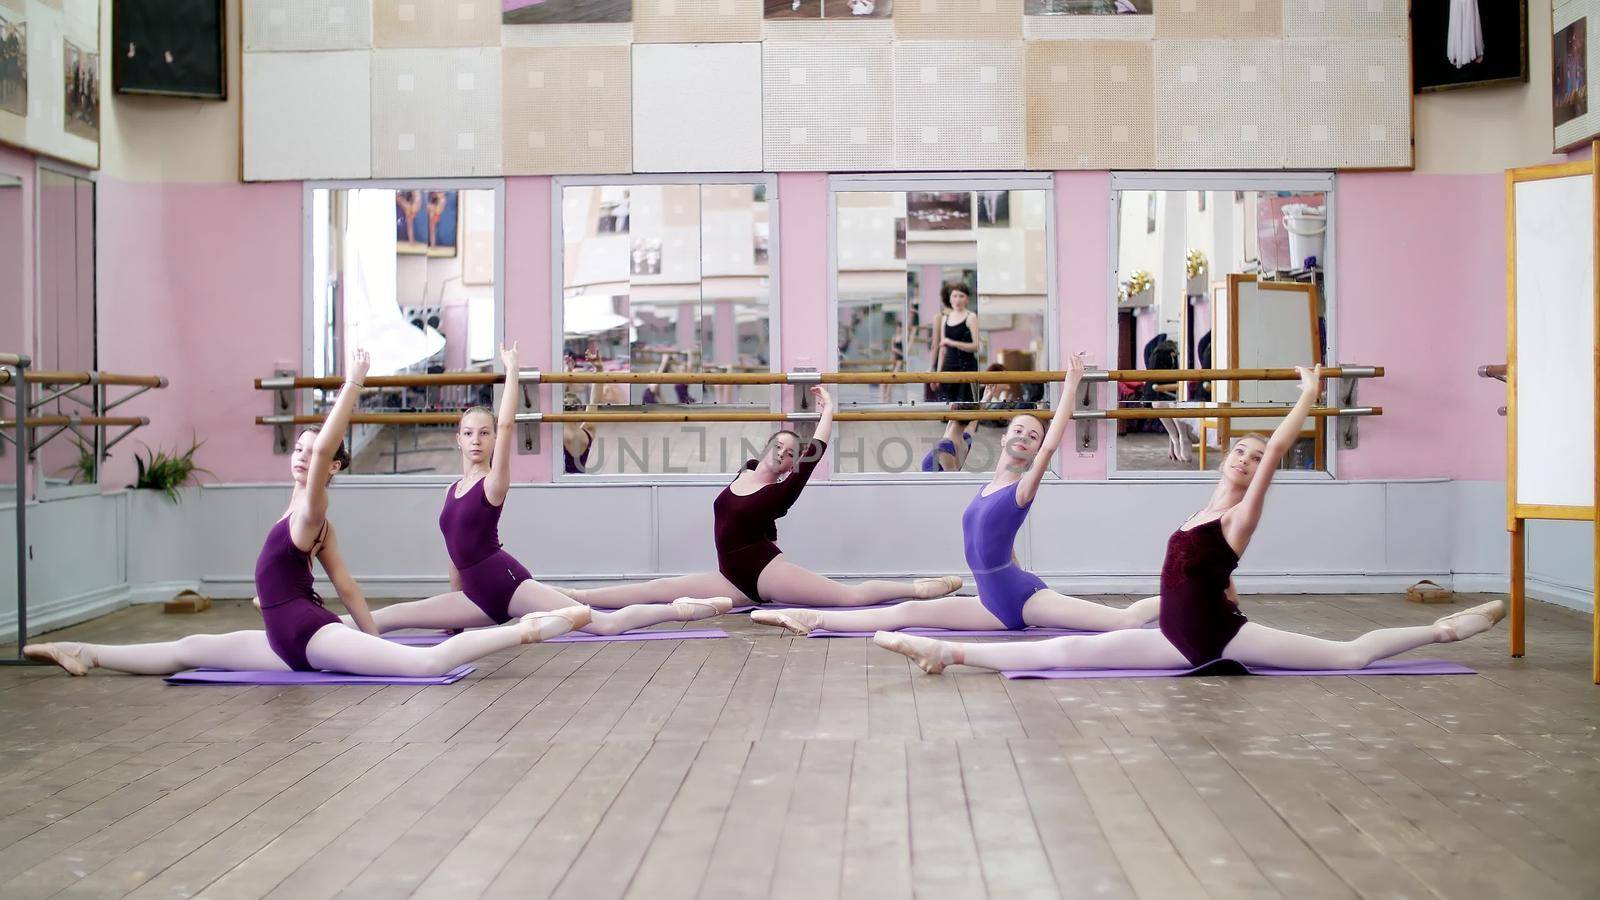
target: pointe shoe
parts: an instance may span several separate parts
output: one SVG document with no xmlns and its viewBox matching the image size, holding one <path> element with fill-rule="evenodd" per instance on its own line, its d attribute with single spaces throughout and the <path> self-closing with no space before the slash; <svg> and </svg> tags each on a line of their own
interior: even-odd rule
<svg viewBox="0 0 1600 900">
<path fill-rule="evenodd" d="M 751 620 L 759 624 L 782 627 L 797 636 L 805 637 L 815 630 L 821 628 L 822 612 L 812 609 L 790 609 L 786 610 L 757 610 L 751 613 Z"/>
<path fill-rule="evenodd" d="M 1440 642 L 1453 642 L 1465 639 L 1488 630 L 1505 617 L 1505 607 L 1503 601 L 1495 600 L 1442 617 L 1433 623 L 1440 636 Z M 1487 623 L 1481 628 L 1474 629 L 1471 624 L 1463 621 L 1469 617 L 1480 617 Z"/>
<path fill-rule="evenodd" d="M 82 644 L 73 642 L 59 642 L 27 645 L 23 647 L 23 655 L 31 659 L 55 664 L 73 676 L 84 676 L 95 665 L 95 661 L 84 659 L 84 648 Z"/>
<path fill-rule="evenodd" d="M 678 621 L 690 621 L 709 618 L 729 612 L 733 604 L 731 598 L 725 597 L 699 598 L 685 597 L 672 601 L 669 605 L 678 612 Z"/>
<path fill-rule="evenodd" d="M 924 578 L 914 581 L 914 596 L 918 599 L 930 599 L 948 595 L 961 588 L 964 584 L 963 579 L 958 576 L 948 575 L 932 578 Z"/>
<path fill-rule="evenodd" d="M 873 640 L 876 645 L 908 657 L 928 674 L 940 674 L 947 665 L 955 661 L 942 642 L 929 638 L 894 632 L 879 631 L 874 634 Z"/>
</svg>

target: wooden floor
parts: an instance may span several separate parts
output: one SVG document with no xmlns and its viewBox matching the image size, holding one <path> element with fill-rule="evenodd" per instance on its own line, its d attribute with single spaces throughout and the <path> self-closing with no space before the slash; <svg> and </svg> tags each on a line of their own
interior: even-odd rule
<svg viewBox="0 0 1600 900">
<path fill-rule="evenodd" d="M 1507 659 L 1503 628 L 1482 640 L 1424 651 L 1478 667 L 1473 677 L 1238 678 L 1013 682 L 965 668 L 932 678 L 863 640 L 791 640 L 732 615 L 716 622 L 731 639 L 533 646 L 485 660 L 470 678 L 446 687 L 166 687 L 159 679 L 98 673 L 77 680 L 48 669 L 0 669 L 0 894 L 11 900 L 40 897 L 830 897 L 1110 896 L 1115 897 L 1597 897 L 1600 889 L 1600 688 L 1589 684 L 1587 617 L 1533 603 L 1527 660 Z M 1442 612 L 1389 597 L 1246 598 L 1256 620 L 1340 637 L 1380 625 L 1426 622 Z M 157 607 L 134 608 L 63 632 L 83 639 L 134 641 L 250 626 L 254 609 L 230 602 L 199 616 L 163 616 Z"/>
</svg>

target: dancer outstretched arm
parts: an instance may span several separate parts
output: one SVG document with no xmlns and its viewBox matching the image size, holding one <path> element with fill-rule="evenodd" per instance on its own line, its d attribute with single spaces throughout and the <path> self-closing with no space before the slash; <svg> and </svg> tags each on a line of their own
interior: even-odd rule
<svg viewBox="0 0 1600 900">
<path fill-rule="evenodd" d="M 503 505 L 511 483 L 511 460 L 514 453 L 516 423 L 515 418 L 519 402 L 520 378 L 518 343 L 512 342 L 509 348 L 502 346 L 501 358 L 506 369 L 505 381 L 497 415 L 494 448 L 488 472 L 484 477 L 484 493 L 488 501 L 495 506 Z"/>
<path fill-rule="evenodd" d="M 1023 472 L 1016 490 L 1016 503 L 1020 506 L 1028 506 L 1032 502 L 1043 479 L 1065 435 L 1068 423 L 1072 417 L 1076 394 L 1084 372 L 1083 356 L 1074 354 L 1070 360 L 1068 373 L 1063 384 L 1062 399 L 1040 444 L 1031 461 Z"/>
<path fill-rule="evenodd" d="M 1239 502 L 1222 515 L 1222 527 L 1230 545 L 1242 554 L 1259 523 L 1268 491 L 1281 461 L 1298 440 L 1310 410 L 1321 390 L 1322 367 L 1318 365 L 1309 368 L 1299 367 L 1301 395 L 1295 405 L 1279 424 L 1263 448 L 1254 446 L 1255 442 L 1237 441 L 1224 465 L 1243 465 L 1249 457 L 1254 456 L 1255 470 Z"/>
<path fill-rule="evenodd" d="M 350 573 L 340 554 L 335 530 L 330 522 L 326 529 L 323 542 L 316 555 L 341 602 L 347 609 L 354 625 L 367 634 L 376 636 L 380 633 L 363 591 Z"/>
</svg>

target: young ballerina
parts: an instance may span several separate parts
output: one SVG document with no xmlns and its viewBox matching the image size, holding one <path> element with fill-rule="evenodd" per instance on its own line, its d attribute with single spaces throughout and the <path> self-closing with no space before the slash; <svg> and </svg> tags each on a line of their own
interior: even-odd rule
<svg viewBox="0 0 1600 900">
<path fill-rule="evenodd" d="M 863 606 L 912 597 L 923 599 L 946 595 L 962 587 L 960 577 L 924 578 L 911 583 L 872 580 L 857 584 L 841 584 L 790 563 L 776 544 L 776 520 L 784 516 L 800 495 L 818 462 L 826 451 L 835 412 L 831 395 L 821 386 L 810 388 L 821 416 L 812 441 L 802 443 L 794 431 L 783 430 L 771 436 L 759 459 L 748 460 L 738 476 L 719 494 L 714 503 L 714 537 L 719 571 L 661 578 L 647 582 L 603 588 L 562 590 L 572 600 L 607 608 L 649 603 L 684 594 L 727 594 L 746 602 L 772 602 L 809 606 Z"/>
<path fill-rule="evenodd" d="M 1105 631 L 1139 627 L 1156 618 L 1160 597 L 1145 598 L 1122 610 L 1058 593 L 1018 565 L 1013 550 L 1015 536 L 1025 520 L 1043 477 L 1066 431 L 1071 403 L 1064 403 L 1047 430 L 1036 417 L 1024 413 L 1012 418 L 1002 442 L 1002 453 L 990 482 L 975 495 L 962 517 L 965 556 L 977 583 L 978 597 L 948 597 L 902 603 L 882 609 L 833 611 L 811 609 L 759 610 L 751 615 L 755 622 L 783 627 L 800 636 L 819 628 L 831 631 L 867 631 L 925 627 L 955 630 L 1016 630 L 1036 626 Z M 1063 385 L 1062 398 L 1074 397 L 1084 371 L 1081 357 L 1074 357 Z"/>
<path fill-rule="evenodd" d="M 1430 644 L 1454 642 L 1486 631 L 1505 616 L 1502 602 L 1494 601 L 1446 616 L 1429 625 L 1380 629 L 1348 641 L 1328 640 L 1270 628 L 1247 620 L 1240 611 L 1230 577 L 1257 527 L 1269 485 L 1281 460 L 1297 438 L 1320 389 L 1321 367 L 1300 370 L 1302 395 L 1268 441 L 1250 434 L 1237 440 L 1222 462 L 1219 482 L 1208 504 L 1170 537 L 1161 576 L 1159 629 L 1130 629 L 1103 634 L 1061 637 L 1034 643 L 958 643 L 883 631 L 873 637 L 877 644 L 912 658 L 925 671 L 936 674 L 952 663 L 992 669 L 1186 669 L 1225 659 L 1243 664 L 1295 669 L 1359 669 L 1375 661 Z"/>
<path fill-rule="evenodd" d="M 451 591 L 424 600 L 390 605 L 373 613 L 377 628 L 383 632 L 406 628 L 458 629 L 500 624 L 530 613 L 564 608 L 573 603 L 567 596 L 533 579 L 528 570 L 500 546 L 498 524 L 510 485 L 519 379 L 517 346 L 501 349 L 507 376 L 498 418 L 482 407 L 469 410 L 462 416 L 457 435 L 464 476 L 447 489 L 439 523 L 450 559 Z M 592 613 L 589 623 L 577 626 L 590 634 L 613 635 L 665 622 L 699 620 L 727 612 L 733 604 L 728 596 L 713 596 L 703 599 L 677 594 L 667 602 Z"/>
<path fill-rule="evenodd" d="M 365 351 L 354 351 L 345 383 L 323 429 L 301 433 L 291 459 L 294 486 L 287 512 L 270 529 L 256 565 L 255 582 L 265 630 L 193 635 L 175 641 L 132 645 L 105 645 L 70 642 L 34 644 L 23 648 L 28 657 L 57 664 L 73 675 L 83 675 L 96 666 L 134 674 L 164 675 L 198 667 L 251 671 L 333 671 L 372 676 L 439 676 L 482 656 L 563 634 L 587 622 L 589 611 L 580 605 L 526 615 L 505 626 L 452 637 L 435 647 L 409 647 L 379 638 L 364 596 L 340 557 L 335 531 L 327 518 L 328 486 L 334 473 L 348 465 L 349 454 L 341 440 L 370 362 Z M 314 591 L 310 558 L 317 557 L 358 627 L 350 627 L 326 609 Z"/>
</svg>

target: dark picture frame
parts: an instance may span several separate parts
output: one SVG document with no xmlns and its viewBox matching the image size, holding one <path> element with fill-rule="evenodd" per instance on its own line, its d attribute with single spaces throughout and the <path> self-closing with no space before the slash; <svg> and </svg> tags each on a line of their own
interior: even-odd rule
<svg viewBox="0 0 1600 900">
<path fill-rule="evenodd" d="M 227 35 L 226 0 L 112 0 L 112 47 L 121 49 L 111 54 L 113 65 L 113 88 L 116 93 L 221 100 L 227 100 Z"/>
<path fill-rule="evenodd" d="M 1472 88 L 1512 83 L 1528 83 L 1530 76 L 1529 49 L 1529 21 L 1527 0 L 1497 0 L 1478 4 L 1484 40 L 1483 60 L 1457 68 L 1446 58 L 1450 3 L 1446 2 L 1413 3 L 1411 13 L 1413 93 L 1424 93 Z"/>
</svg>

